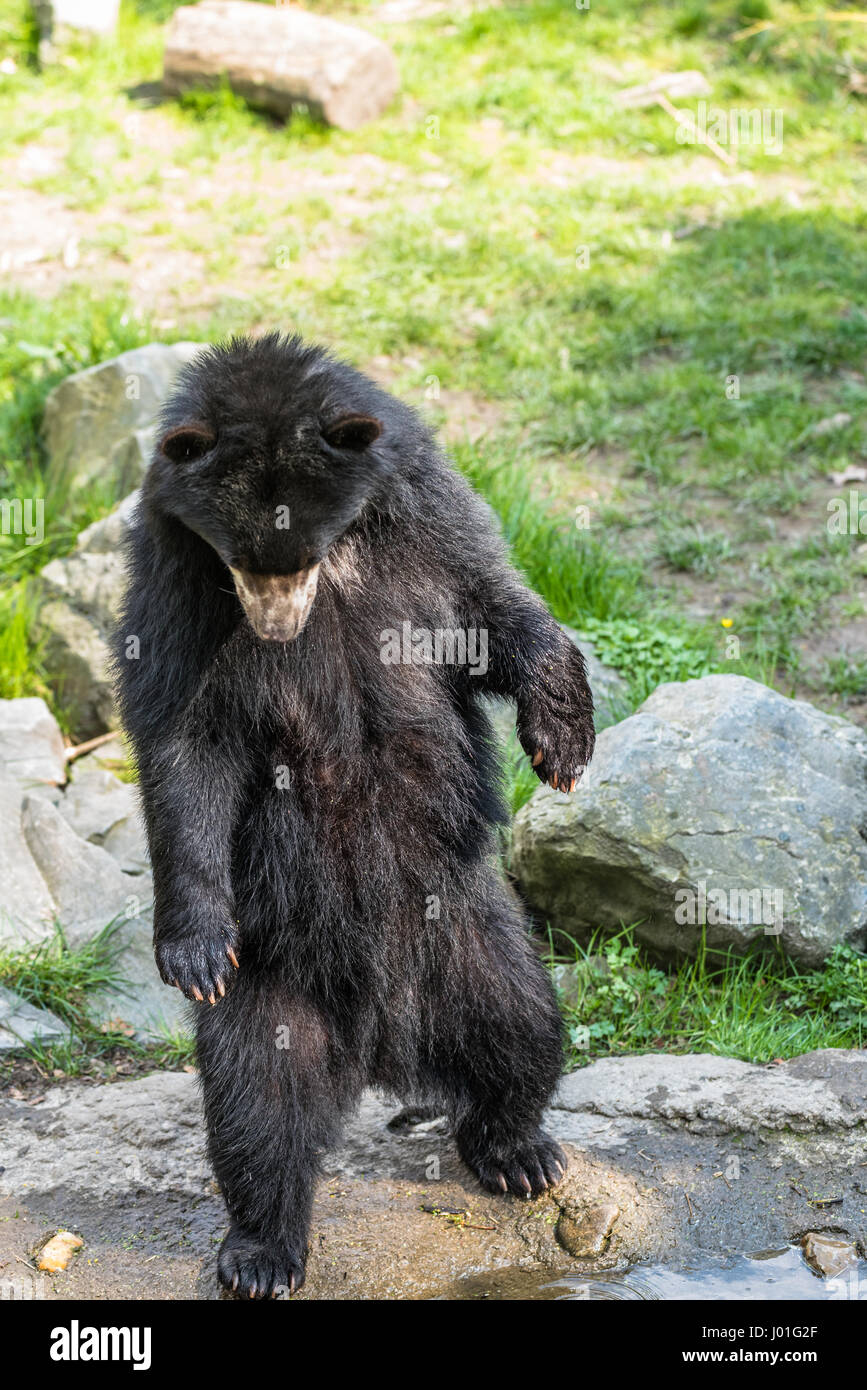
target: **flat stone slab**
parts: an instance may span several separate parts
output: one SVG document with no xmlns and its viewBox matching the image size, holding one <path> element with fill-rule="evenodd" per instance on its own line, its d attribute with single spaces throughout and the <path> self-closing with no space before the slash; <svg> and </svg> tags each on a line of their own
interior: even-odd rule
<svg viewBox="0 0 867 1390">
<path fill-rule="evenodd" d="M 568 1115 L 587 1115 L 661 1120 L 684 1126 L 698 1133 L 721 1133 L 746 1127 L 754 1132 L 791 1129 L 803 1133 L 861 1128 L 867 1120 L 867 1054 L 858 1051 L 826 1050 L 762 1067 L 736 1059 L 699 1054 L 672 1057 L 666 1054 L 603 1059 L 562 1079 L 555 1100 L 559 1135 L 569 1137 Z"/>
<path fill-rule="evenodd" d="M 567 1146 L 571 1167 L 561 1187 L 533 1202 L 483 1194 L 460 1162 L 443 1119 L 404 1113 L 377 1094 L 366 1094 L 338 1149 L 327 1155 L 316 1197 L 308 1279 L 299 1299 L 420 1299 L 460 1297 L 463 1286 L 509 1270 L 591 1277 L 646 1261 L 687 1268 L 695 1258 L 799 1247 L 806 1234 L 830 1235 L 863 1254 L 867 1230 L 863 1197 L 865 1120 L 858 1112 L 867 1079 L 867 1054 L 827 1050 L 771 1068 L 707 1057 L 648 1056 L 597 1062 L 565 1079 L 545 1123 Z M 206 1159 L 196 1076 L 185 1073 L 158 1073 L 136 1080 L 97 1086 L 75 1083 L 50 1087 L 38 1104 L 0 1099 L 0 1217 L 15 1209 L 20 1219 L 0 1223 L 0 1263 L 22 1257 L 38 1235 L 55 1224 L 81 1232 L 86 1256 L 39 1286 L 45 1298 L 218 1298 L 214 1254 L 227 1222 Z M 624 1144 L 612 1146 L 612 1127 L 619 1127 Z"/>
<path fill-rule="evenodd" d="M 0 1054 L 11 1054 L 25 1051 L 28 1045 L 35 1044 L 46 1046 L 68 1040 L 70 1033 L 66 1025 L 54 1015 L 31 1004 L 4 987 L 0 986 Z"/>
</svg>

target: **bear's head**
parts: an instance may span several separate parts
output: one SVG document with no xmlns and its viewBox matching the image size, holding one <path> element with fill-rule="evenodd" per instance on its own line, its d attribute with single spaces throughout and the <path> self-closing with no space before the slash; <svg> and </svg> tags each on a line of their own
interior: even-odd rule
<svg viewBox="0 0 867 1390">
<path fill-rule="evenodd" d="M 249 622 L 263 641 L 287 642 L 302 630 L 315 599 L 321 564 L 387 482 L 392 470 L 383 417 L 395 403 L 362 375 L 298 339 L 273 334 L 258 340 L 240 339 L 203 351 L 183 370 L 162 414 L 159 442 L 144 486 L 148 504 L 181 524 L 211 546 L 229 570 Z"/>
</svg>

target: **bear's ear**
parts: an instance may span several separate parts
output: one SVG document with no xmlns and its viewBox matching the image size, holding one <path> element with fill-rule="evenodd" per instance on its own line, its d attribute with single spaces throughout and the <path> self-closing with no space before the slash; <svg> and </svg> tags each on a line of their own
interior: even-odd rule
<svg viewBox="0 0 867 1390">
<path fill-rule="evenodd" d="M 216 437 L 205 425 L 196 423 L 179 427 L 169 432 L 160 443 L 160 451 L 171 461 L 178 464 L 197 460 L 211 450 L 216 442 Z"/>
<path fill-rule="evenodd" d="M 382 423 L 373 417 L 357 414 L 348 414 L 333 421 L 322 429 L 323 438 L 332 448 L 361 452 L 369 447 L 382 433 Z"/>
</svg>

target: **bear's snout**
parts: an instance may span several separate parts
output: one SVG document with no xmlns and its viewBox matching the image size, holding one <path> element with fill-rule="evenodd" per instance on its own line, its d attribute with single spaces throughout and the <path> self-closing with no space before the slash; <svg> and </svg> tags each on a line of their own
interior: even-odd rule
<svg viewBox="0 0 867 1390">
<path fill-rule="evenodd" d="M 299 635 L 307 620 L 316 594 L 320 564 L 316 563 L 306 569 L 287 575 L 272 575 L 254 574 L 240 569 L 230 568 L 237 593 L 250 623 L 258 637 L 264 641 L 289 642 Z"/>
</svg>

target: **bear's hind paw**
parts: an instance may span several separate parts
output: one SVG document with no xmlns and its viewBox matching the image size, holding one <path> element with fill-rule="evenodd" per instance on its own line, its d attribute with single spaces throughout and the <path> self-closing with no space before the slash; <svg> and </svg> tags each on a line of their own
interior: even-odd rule
<svg viewBox="0 0 867 1390">
<path fill-rule="evenodd" d="M 218 1277 L 223 1287 L 243 1298 L 253 1299 L 288 1298 L 298 1291 L 304 1283 L 305 1275 L 304 1261 L 290 1253 L 286 1248 L 272 1244 L 234 1226 L 223 1240 L 218 1259 Z"/>
<path fill-rule="evenodd" d="M 509 1148 L 505 1147 L 483 1153 L 462 1151 L 462 1156 L 485 1190 L 500 1194 L 510 1193 L 525 1198 L 536 1197 L 558 1184 L 565 1175 L 568 1163 L 565 1153 L 557 1142 L 540 1130 L 536 1135 Z"/>
</svg>

